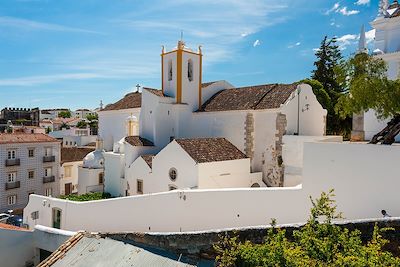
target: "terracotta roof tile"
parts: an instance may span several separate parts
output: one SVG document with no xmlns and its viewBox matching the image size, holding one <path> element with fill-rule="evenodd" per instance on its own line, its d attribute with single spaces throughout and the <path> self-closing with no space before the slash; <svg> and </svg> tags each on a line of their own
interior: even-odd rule
<svg viewBox="0 0 400 267">
<path fill-rule="evenodd" d="M 139 136 L 127 136 L 126 138 L 125 136 L 125 141 L 131 145 L 134 146 L 154 146 L 154 144 L 150 141 L 146 139 Z"/>
<path fill-rule="evenodd" d="M 82 161 L 85 156 L 96 149 L 92 148 L 84 147 L 64 147 L 62 148 L 61 149 L 61 160 L 60 164 L 62 164 L 68 162 Z"/>
<path fill-rule="evenodd" d="M 224 111 L 233 110 L 268 109 L 279 108 L 281 104 L 284 104 L 291 94 L 292 92 L 296 90 L 298 83 L 292 84 L 270 84 L 237 88 L 223 90 L 215 94 L 207 101 L 203 105 L 199 111 Z"/>
<path fill-rule="evenodd" d="M 142 89 L 146 90 L 151 93 L 160 97 L 169 97 L 167 96 L 164 94 L 163 94 L 161 90 L 152 88 L 148 88 L 145 87 Z"/>
<path fill-rule="evenodd" d="M 213 82 L 208 82 L 202 83 L 201 87 L 202 85 L 202 88 L 204 88 L 214 83 L 219 82 L 217 81 L 211 81 Z"/>
<path fill-rule="evenodd" d="M 45 134 L 37 133 L 32 133 L 28 134 L 22 133 L 16 133 L 12 134 L 4 133 L 0 133 L 0 144 L 19 143 L 32 143 L 53 142 L 59 142 L 58 140 L 49 136 Z"/>
<path fill-rule="evenodd" d="M 146 163 L 147 163 L 150 168 L 152 168 L 152 163 L 153 157 L 156 155 L 151 154 L 147 154 L 145 155 L 141 155 L 141 156 Z"/>
<path fill-rule="evenodd" d="M 16 230 L 19 231 L 31 231 L 29 230 L 28 229 L 16 226 L 3 223 L 0 223 L 0 229 Z"/>
<path fill-rule="evenodd" d="M 225 138 L 194 138 L 190 139 L 174 139 L 197 163 L 213 162 L 242 159 L 247 158 L 247 156 Z"/>
<path fill-rule="evenodd" d="M 135 108 L 140 108 L 141 106 L 141 93 L 137 92 L 133 92 L 126 95 L 120 100 L 112 104 L 107 105 L 102 111 L 117 110 Z"/>
</svg>

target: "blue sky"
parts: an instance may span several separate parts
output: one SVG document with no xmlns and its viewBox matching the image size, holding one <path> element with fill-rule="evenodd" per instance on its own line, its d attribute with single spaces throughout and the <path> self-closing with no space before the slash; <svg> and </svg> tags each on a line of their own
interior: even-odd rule
<svg viewBox="0 0 400 267">
<path fill-rule="evenodd" d="M 132 91 L 137 83 L 149 87 L 160 88 L 160 59 L 161 45 L 165 45 L 168 50 L 175 46 L 183 29 L 185 44 L 195 49 L 201 43 L 204 56 L 203 81 L 226 80 L 237 86 L 271 83 L 290 83 L 310 76 L 315 57 L 313 49 L 317 48 L 325 35 L 338 37 L 345 56 L 354 52 L 361 25 L 365 24 L 369 42 L 373 37 L 369 23 L 375 18 L 378 10 L 378 0 L 207 0 L 159 0 L 154 1 L 114 0 L 1 0 L 0 11 L 0 106 L 53 108 L 57 107 L 80 108 L 96 108 L 101 99 L 106 104 L 116 101 L 128 92 Z"/>
</svg>

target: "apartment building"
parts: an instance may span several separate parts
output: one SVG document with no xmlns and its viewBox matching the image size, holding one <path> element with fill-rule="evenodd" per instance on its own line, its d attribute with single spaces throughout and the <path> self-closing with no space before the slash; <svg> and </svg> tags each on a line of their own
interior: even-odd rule
<svg viewBox="0 0 400 267">
<path fill-rule="evenodd" d="M 0 212 L 10 209 L 20 209 L 25 207 L 31 193 L 49 196 L 59 196 L 59 177 L 60 155 L 60 142 L 53 138 L 44 134 L 29 134 L 23 133 L 5 134 L 0 134 Z"/>
</svg>

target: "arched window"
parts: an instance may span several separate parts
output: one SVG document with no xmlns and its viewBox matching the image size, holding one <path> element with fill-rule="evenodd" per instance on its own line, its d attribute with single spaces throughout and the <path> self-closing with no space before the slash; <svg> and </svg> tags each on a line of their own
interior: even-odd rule
<svg viewBox="0 0 400 267">
<path fill-rule="evenodd" d="M 169 60 L 168 65 L 168 81 L 171 81 L 173 76 L 172 64 L 172 60 Z"/>
<path fill-rule="evenodd" d="M 176 190 L 177 190 L 177 187 L 173 185 L 169 185 L 168 189 L 169 187 L 169 191 Z"/>
<path fill-rule="evenodd" d="M 189 59 L 188 62 L 188 79 L 189 81 L 193 81 L 193 63 L 191 59 Z"/>
</svg>

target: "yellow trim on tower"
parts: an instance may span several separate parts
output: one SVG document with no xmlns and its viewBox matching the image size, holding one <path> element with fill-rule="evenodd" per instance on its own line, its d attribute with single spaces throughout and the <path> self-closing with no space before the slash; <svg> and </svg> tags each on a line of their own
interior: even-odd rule
<svg viewBox="0 0 400 267">
<path fill-rule="evenodd" d="M 200 109 L 202 104 L 202 57 L 201 48 L 199 45 L 199 94 L 198 105 L 198 109 Z"/>
<path fill-rule="evenodd" d="M 178 43 L 177 58 L 177 76 L 176 74 L 177 80 L 176 84 L 177 90 L 176 102 L 180 104 L 182 100 L 182 59 L 183 43 L 182 45 L 180 40 Z"/>
</svg>

